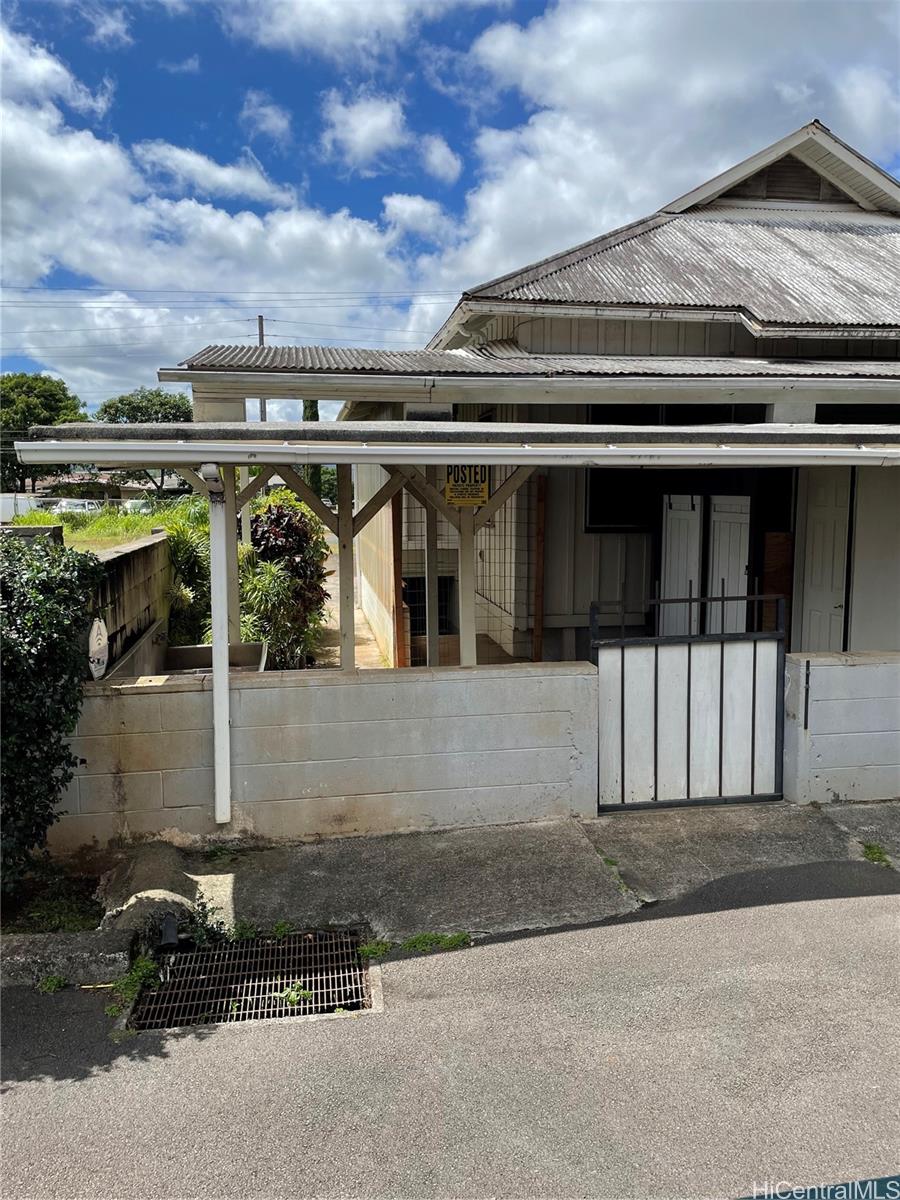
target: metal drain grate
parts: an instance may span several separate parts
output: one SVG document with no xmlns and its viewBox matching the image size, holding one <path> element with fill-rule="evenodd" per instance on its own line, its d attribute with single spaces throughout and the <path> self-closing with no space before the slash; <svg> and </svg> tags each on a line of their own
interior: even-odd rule
<svg viewBox="0 0 900 1200">
<path fill-rule="evenodd" d="M 348 931 L 291 934 L 281 939 L 263 938 L 250 939 L 205 950 L 174 954 L 160 969 L 161 983 L 140 993 L 128 1024 L 135 1030 L 165 1029 L 197 1025 L 300 1016 L 370 1008 L 372 1004 L 368 973 L 359 956 L 359 936 Z"/>
</svg>

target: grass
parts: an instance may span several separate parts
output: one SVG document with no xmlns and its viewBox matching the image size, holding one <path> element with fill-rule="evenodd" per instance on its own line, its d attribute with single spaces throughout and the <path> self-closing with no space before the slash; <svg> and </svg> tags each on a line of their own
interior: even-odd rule
<svg viewBox="0 0 900 1200">
<path fill-rule="evenodd" d="M 425 932 L 411 936 L 402 943 L 400 949 L 407 953 L 418 953 L 423 954 L 438 951 L 446 951 L 464 948 L 471 945 L 471 936 L 466 932 L 460 932 L 449 934 Z"/>
<path fill-rule="evenodd" d="M 887 866 L 891 866 L 891 861 L 885 850 L 879 843 L 873 842 L 863 843 L 863 856 L 868 861 L 878 865 Z"/>
<path fill-rule="evenodd" d="M 114 506 L 109 506 L 96 513 L 77 513 L 57 514 L 42 510 L 37 510 L 15 517 L 12 525 L 41 526 L 62 525 L 65 546 L 85 551 L 106 549 L 149 535 L 153 529 L 165 523 L 165 513 L 124 513 Z"/>
<path fill-rule="evenodd" d="M 9 933 L 33 934 L 38 933 L 74 933 L 97 928 L 104 914 L 103 906 L 93 898 L 98 882 L 96 877 L 69 874 L 56 864 L 40 864 L 24 882 L 15 895 L 3 901 L 3 931 Z"/>
<path fill-rule="evenodd" d="M 369 960 L 382 958 L 388 954 L 392 948 L 392 942 L 382 939 L 375 939 L 371 941 L 363 943 L 359 946 L 359 953 L 362 958 Z"/>
<path fill-rule="evenodd" d="M 145 956 L 136 958 L 129 972 L 114 982 L 112 990 L 115 1000 L 104 1009 L 108 1017 L 119 1017 L 135 1000 L 144 986 L 155 986 L 159 981 L 159 970 L 155 961 Z"/>
<path fill-rule="evenodd" d="M 51 974 L 42 978 L 36 985 L 36 991 L 46 994 L 53 994 L 68 987 L 68 982 L 63 976 L 56 974 Z"/>
</svg>

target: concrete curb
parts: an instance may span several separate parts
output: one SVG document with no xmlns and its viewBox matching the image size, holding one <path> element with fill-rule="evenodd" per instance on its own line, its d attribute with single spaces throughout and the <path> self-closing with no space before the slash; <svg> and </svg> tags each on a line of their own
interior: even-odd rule
<svg viewBox="0 0 900 1200">
<path fill-rule="evenodd" d="M 1 986 L 34 986 L 48 975 L 59 975 L 69 984 L 92 984 L 108 982 L 126 973 L 130 966 L 133 932 L 126 930 L 101 930 L 72 933 L 26 934 L 9 934 L 2 937 L 2 967 L 0 978 Z"/>
</svg>

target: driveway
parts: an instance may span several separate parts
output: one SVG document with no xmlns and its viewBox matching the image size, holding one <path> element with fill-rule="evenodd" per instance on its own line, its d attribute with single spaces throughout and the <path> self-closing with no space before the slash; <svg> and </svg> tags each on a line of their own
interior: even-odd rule
<svg viewBox="0 0 900 1200">
<path fill-rule="evenodd" d="M 766 870 L 758 872 L 755 902 L 746 878 L 739 884 L 744 907 L 721 886 L 708 905 L 684 915 L 664 902 L 618 924 L 485 944 L 442 956 L 386 963 L 383 974 L 385 1012 L 329 1021 L 236 1025 L 174 1035 L 141 1034 L 115 1045 L 97 993 L 68 991 L 51 997 L 10 989 L 4 993 L 4 1193 L 17 1200 L 94 1197 L 200 1198 L 401 1197 L 739 1197 L 770 1179 L 810 1184 L 884 1175 L 896 1169 L 898 1082 L 896 1007 L 898 897 L 889 894 L 895 873 L 864 862 L 826 863 L 830 889 L 815 881 L 807 893 L 822 898 L 767 904 Z"/>
</svg>

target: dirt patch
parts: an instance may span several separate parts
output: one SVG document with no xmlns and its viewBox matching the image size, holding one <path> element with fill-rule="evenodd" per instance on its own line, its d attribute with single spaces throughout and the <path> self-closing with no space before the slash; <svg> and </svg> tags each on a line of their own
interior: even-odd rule
<svg viewBox="0 0 900 1200">
<path fill-rule="evenodd" d="M 99 882 L 98 876 L 71 869 L 68 865 L 45 863 L 25 880 L 15 896 L 2 899 L 2 931 L 9 934 L 74 933 L 97 929 L 104 914 L 104 907 L 95 897 Z"/>
</svg>

